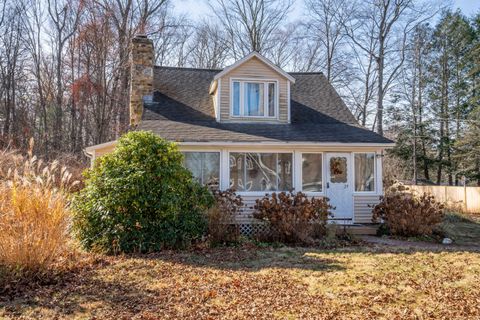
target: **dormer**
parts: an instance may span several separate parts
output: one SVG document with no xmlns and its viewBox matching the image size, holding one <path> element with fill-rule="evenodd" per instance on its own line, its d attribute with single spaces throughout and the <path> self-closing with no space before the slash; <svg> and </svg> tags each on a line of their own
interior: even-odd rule
<svg viewBox="0 0 480 320">
<path fill-rule="evenodd" d="M 215 76 L 210 87 L 210 94 L 212 95 L 214 103 L 216 122 L 241 122 L 290 123 L 290 85 L 296 81 L 292 76 L 277 66 L 257 52 L 253 52 L 231 65 L 224 69 Z"/>
</svg>

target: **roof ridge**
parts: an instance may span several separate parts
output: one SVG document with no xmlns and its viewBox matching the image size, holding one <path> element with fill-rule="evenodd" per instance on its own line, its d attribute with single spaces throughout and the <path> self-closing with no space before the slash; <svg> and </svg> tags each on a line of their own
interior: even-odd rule
<svg viewBox="0 0 480 320">
<path fill-rule="evenodd" d="M 161 66 L 155 65 L 154 68 L 161 69 L 172 69 L 190 71 L 206 71 L 219 72 L 223 70 L 224 69 L 216 69 L 202 68 L 184 67 L 165 66 Z"/>
<path fill-rule="evenodd" d="M 219 72 L 223 70 L 224 69 L 218 68 L 205 68 L 185 67 L 165 66 L 163 66 L 155 65 L 154 68 L 161 69 L 172 69 L 190 71 L 204 71 Z M 287 72 L 288 74 L 309 75 L 314 75 L 319 74 L 324 75 L 324 73 L 320 71 L 305 72 L 299 71 L 293 71 L 291 72 Z"/>
<path fill-rule="evenodd" d="M 289 74 L 307 75 L 312 75 L 319 74 L 324 75 L 324 73 L 320 71 L 315 71 L 313 72 L 289 72 Z"/>
</svg>

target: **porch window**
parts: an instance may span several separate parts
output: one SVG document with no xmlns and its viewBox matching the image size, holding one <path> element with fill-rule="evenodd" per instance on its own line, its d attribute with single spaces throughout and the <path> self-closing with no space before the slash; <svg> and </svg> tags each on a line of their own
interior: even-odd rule
<svg viewBox="0 0 480 320">
<path fill-rule="evenodd" d="M 230 153 L 229 163 L 230 169 L 230 187 L 238 191 L 289 191 L 292 187 L 292 153 Z"/>
<path fill-rule="evenodd" d="M 216 185 L 218 186 L 219 182 L 220 162 L 220 156 L 219 152 L 183 152 L 184 156 L 184 166 L 191 171 L 194 178 L 198 180 L 199 183 L 203 184 Z"/>
<path fill-rule="evenodd" d="M 354 159 L 355 169 L 355 191 L 360 192 L 371 192 L 375 191 L 375 153 L 355 153 Z"/>
<path fill-rule="evenodd" d="M 254 117 L 276 117 L 276 109 L 278 97 L 277 96 L 277 82 L 247 81 L 236 80 L 232 82 L 231 93 L 232 99 L 231 97 L 232 112 L 233 116 Z"/>
<path fill-rule="evenodd" d="M 302 190 L 305 192 L 322 192 L 322 153 L 302 153 Z"/>
<path fill-rule="evenodd" d="M 347 179 L 348 174 L 347 159 L 346 157 L 331 157 L 330 160 L 329 169 L 330 167 L 330 182 L 333 183 L 347 183 L 348 177 Z"/>
</svg>

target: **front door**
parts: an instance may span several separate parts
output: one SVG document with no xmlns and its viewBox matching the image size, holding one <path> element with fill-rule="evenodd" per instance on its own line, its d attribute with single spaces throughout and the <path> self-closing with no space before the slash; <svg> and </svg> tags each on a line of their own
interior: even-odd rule
<svg viewBox="0 0 480 320">
<path fill-rule="evenodd" d="M 326 195 L 330 200 L 330 204 L 336 208 L 332 210 L 334 214 L 333 219 L 341 223 L 348 223 L 352 221 L 353 217 L 353 192 L 351 180 L 353 176 L 351 173 L 351 154 L 347 153 L 327 153 L 327 157 L 326 161 L 327 171 Z M 340 220 L 345 219 L 345 222 Z"/>
</svg>

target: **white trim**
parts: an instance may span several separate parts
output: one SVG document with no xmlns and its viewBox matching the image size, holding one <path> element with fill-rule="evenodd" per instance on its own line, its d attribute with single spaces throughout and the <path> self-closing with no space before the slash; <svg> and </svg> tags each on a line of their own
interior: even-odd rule
<svg viewBox="0 0 480 320">
<path fill-rule="evenodd" d="M 297 150 L 294 150 L 294 165 L 293 167 L 295 172 L 300 173 L 295 175 L 295 178 L 293 183 L 294 191 L 299 192 L 297 191 L 302 191 L 302 171 L 301 173 L 302 167 L 302 152 Z"/>
<path fill-rule="evenodd" d="M 214 93 L 218 86 L 218 84 L 216 80 L 215 80 L 211 82 L 209 88 L 209 94 L 212 95 Z"/>
<path fill-rule="evenodd" d="M 290 86 L 290 82 L 287 82 L 287 105 L 288 115 L 287 122 L 290 123 L 291 123 L 291 103 Z"/>
<path fill-rule="evenodd" d="M 353 194 L 356 195 L 377 195 L 378 193 L 378 188 L 377 163 L 377 159 L 378 157 L 375 151 L 367 151 L 363 152 L 352 152 L 353 172 Z M 355 179 L 356 175 L 355 162 L 355 155 L 357 154 L 373 154 L 374 156 L 374 186 L 374 190 L 372 191 L 357 191 L 355 190 L 356 186 L 356 182 Z"/>
<path fill-rule="evenodd" d="M 85 152 L 88 154 L 92 154 L 91 152 L 95 151 L 95 150 L 107 147 L 116 145 L 117 141 L 118 140 L 113 140 L 108 142 L 95 145 L 88 147 L 85 148 Z"/>
<path fill-rule="evenodd" d="M 235 78 L 230 78 L 230 103 L 229 107 L 230 111 L 230 117 L 233 119 L 252 118 L 273 120 L 274 119 L 279 120 L 279 83 L 277 79 L 267 79 L 249 78 L 237 77 Z M 244 99 L 245 87 L 245 83 L 258 83 L 263 84 L 264 88 L 263 92 L 264 116 L 259 116 L 245 115 L 245 103 Z M 274 116 L 269 116 L 268 95 L 268 83 L 275 83 L 275 91 L 276 97 L 274 104 Z M 234 82 L 239 82 L 240 87 L 239 98 L 240 98 L 239 105 L 239 111 L 240 115 L 235 115 L 233 112 L 234 98 L 234 92 L 233 88 Z"/>
<path fill-rule="evenodd" d="M 222 149 L 221 152 L 221 169 L 220 167 L 221 173 L 220 190 L 225 190 L 229 189 L 230 185 L 229 178 L 229 154 L 227 150 L 228 149 Z"/>
<path fill-rule="evenodd" d="M 222 77 L 231 71 L 235 69 L 244 63 L 255 57 L 262 61 L 263 62 L 271 68 L 286 78 L 293 83 L 295 83 L 295 78 L 277 66 L 272 62 L 257 52 L 254 51 L 249 54 L 241 59 L 237 61 L 233 64 L 225 68 L 219 73 L 215 75 L 214 80 L 216 80 Z"/>
<path fill-rule="evenodd" d="M 300 148 L 308 149 L 322 147 L 327 148 L 342 149 L 348 152 L 348 148 L 374 149 L 376 150 L 367 150 L 370 152 L 379 152 L 379 149 L 391 148 L 396 144 L 392 143 L 388 144 L 376 143 L 339 143 L 333 142 L 329 143 L 301 142 L 245 142 L 228 141 L 222 142 L 218 141 L 206 142 L 181 142 L 171 141 L 180 146 L 211 147 L 222 147 L 226 148 L 233 147 L 255 147 L 262 148 L 269 147 L 281 149 Z M 87 154 L 92 154 L 93 151 L 107 147 L 116 145 L 117 140 L 112 141 L 96 145 L 90 146 L 84 149 Z M 323 150 L 321 151 L 336 151 L 338 150 Z"/>
<path fill-rule="evenodd" d="M 377 175 L 377 194 L 379 195 L 383 195 L 384 191 L 383 193 L 383 150 L 381 150 L 379 156 L 376 155 L 377 165 L 378 170 Z"/>
<path fill-rule="evenodd" d="M 221 84 L 221 79 L 218 79 L 217 90 L 217 95 L 216 112 L 216 121 L 219 122 L 221 121 Z"/>
</svg>

